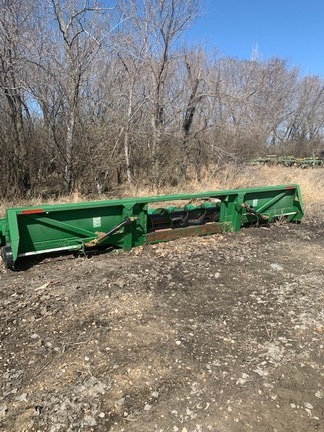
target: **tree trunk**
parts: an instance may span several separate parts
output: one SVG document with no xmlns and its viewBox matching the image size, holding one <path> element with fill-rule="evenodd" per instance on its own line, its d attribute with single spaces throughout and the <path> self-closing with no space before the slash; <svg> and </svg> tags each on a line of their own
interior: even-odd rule
<svg viewBox="0 0 324 432">
<path fill-rule="evenodd" d="M 128 105 L 126 122 L 127 122 L 125 131 L 124 140 L 124 146 L 125 164 L 127 179 L 127 181 L 130 185 L 132 182 L 132 178 L 130 166 L 130 157 L 129 138 L 129 134 L 130 122 L 132 114 L 133 102 L 133 80 L 131 80 L 129 88 L 129 100 Z"/>
<path fill-rule="evenodd" d="M 185 182 L 189 165 L 190 141 L 190 133 L 193 121 L 197 103 L 199 102 L 200 98 L 197 98 L 197 94 L 200 81 L 200 77 L 197 77 L 194 84 L 189 100 L 186 110 L 184 119 L 182 127 L 183 133 L 183 137 L 181 149 L 182 151 L 182 160 L 179 172 L 179 182 L 180 184 Z"/>
</svg>

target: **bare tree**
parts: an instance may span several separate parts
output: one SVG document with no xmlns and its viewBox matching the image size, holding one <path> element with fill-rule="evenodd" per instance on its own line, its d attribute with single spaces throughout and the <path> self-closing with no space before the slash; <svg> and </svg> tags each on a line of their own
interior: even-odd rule
<svg viewBox="0 0 324 432">
<path fill-rule="evenodd" d="M 66 123 L 65 146 L 65 186 L 66 192 L 70 192 L 73 185 L 73 165 L 74 148 L 76 143 L 75 138 L 76 125 L 83 80 L 86 73 L 89 72 L 93 61 L 98 54 L 103 44 L 105 37 L 109 32 L 108 26 L 104 28 L 100 25 L 100 18 L 109 10 L 102 7 L 97 0 L 90 1 L 76 0 L 52 0 L 53 10 L 58 27 L 63 49 L 59 51 L 56 60 L 61 85 L 64 90 L 65 95 Z"/>
<path fill-rule="evenodd" d="M 286 145 L 295 147 L 296 153 L 301 155 L 306 152 L 310 152 L 318 149 L 321 145 L 321 140 L 324 130 L 324 90 L 323 83 L 317 76 L 310 76 L 303 79 L 299 82 L 294 93 L 293 102 L 291 105 L 291 113 L 285 123 L 286 127 L 284 131 L 283 139 Z"/>
<path fill-rule="evenodd" d="M 165 126 L 167 122 L 165 106 L 166 89 L 168 82 L 173 78 L 169 76 L 170 66 L 176 57 L 177 44 L 181 35 L 189 28 L 192 23 L 199 15 L 202 3 L 201 0 L 130 0 L 129 2 L 123 1 L 124 10 L 128 8 L 133 29 L 141 35 L 144 49 L 141 51 L 142 60 L 150 69 L 150 79 L 151 89 L 150 94 L 151 112 L 150 110 L 152 136 L 150 146 L 150 150 L 153 178 L 153 182 L 157 185 L 159 173 L 159 166 L 158 151 L 162 141 L 165 130 Z"/>
<path fill-rule="evenodd" d="M 240 60 L 228 57 L 214 58 L 202 47 L 184 48 L 182 35 L 200 13 L 203 0 L 118 0 L 113 8 L 102 7 L 113 2 L 93 0 L 0 0 L 0 136 L 1 140 L 0 167 L 1 172 L 0 189 L 2 195 L 34 193 L 42 193 L 53 184 L 59 194 L 77 188 L 84 192 L 104 192 L 124 182 L 144 182 L 155 187 L 187 181 L 194 168 L 199 179 L 204 166 L 220 164 L 231 159 L 242 160 L 267 151 L 300 152 L 324 148 L 324 103 L 323 80 L 318 77 L 300 77 L 297 69 L 289 66 L 285 60 L 276 58 L 265 61 L 255 55 L 252 60 Z"/>
<path fill-rule="evenodd" d="M 180 163 L 179 180 L 181 183 L 185 182 L 189 163 L 195 160 L 190 161 L 190 151 L 192 151 L 190 144 L 193 136 L 196 136 L 195 141 L 199 142 L 198 137 L 205 128 L 207 123 L 204 123 L 202 127 L 196 128 L 193 134 L 192 132 L 194 119 L 197 114 L 197 110 L 200 103 L 204 98 L 212 98 L 217 96 L 217 89 L 213 89 L 213 93 L 207 88 L 208 72 L 209 65 L 204 52 L 200 47 L 190 52 L 185 53 L 183 60 L 185 65 L 186 73 L 186 77 L 184 77 L 184 92 L 190 94 L 186 98 L 182 123 L 181 161 Z M 196 168 L 199 166 L 195 163 Z"/>
<path fill-rule="evenodd" d="M 0 15 L 0 88 L 6 100 L 6 111 L 8 115 L 6 122 L 6 130 L 2 140 L 7 143 L 7 150 L 11 157 L 10 164 L 5 168 L 12 172 L 11 180 L 18 193 L 24 195 L 31 189 L 30 164 L 30 146 L 32 127 L 31 118 L 27 101 L 26 86 L 26 50 L 28 50 L 30 42 L 31 24 L 29 17 L 33 12 L 33 2 L 29 2 L 25 0 L 9 0 L 1 2 Z"/>
</svg>

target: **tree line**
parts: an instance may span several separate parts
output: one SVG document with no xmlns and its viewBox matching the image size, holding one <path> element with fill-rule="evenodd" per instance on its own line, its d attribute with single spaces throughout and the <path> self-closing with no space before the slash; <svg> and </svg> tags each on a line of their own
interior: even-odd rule
<svg viewBox="0 0 324 432">
<path fill-rule="evenodd" d="M 4 197 L 69 193 L 76 189 L 84 193 L 105 193 L 124 182 L 157 186 L 181 184 L 194 177 L 198 182 L 206 169 L 232 161 L 240 162 L 265 153 L 293 153 L 297 156 L 323 149 L 324 117 L 324 81 L 318 76 L 301 76 L 299 70 L 280 57 L 263 60 L 258 54 L 246 61 L 220 55 L 208 45 L 187 46 L 184 34 L 203 13 L 203 0 L 40 0 L 0 0 L 0 143 L 0 194 Z"/>
</svg>

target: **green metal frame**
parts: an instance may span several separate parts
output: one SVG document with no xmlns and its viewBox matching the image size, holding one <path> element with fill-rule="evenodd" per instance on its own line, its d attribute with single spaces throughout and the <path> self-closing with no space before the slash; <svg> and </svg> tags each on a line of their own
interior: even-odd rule
<svg viewBox="0 0 324 432">
<path fill-rule="evenodd" d="M 291 221 L 299 221 L 303 216 L 303 207 L 300 189 L 298 185 L 281 185 L 267 187 L 214 191 L 190 194 L 181 194 L 102 201 L 24 207 L 7 209 L 5 218 L 0 219 L 0 246 L 10 247 L 12 252 L 12 259 L 13 263 L 20 257 L 57 251 L 72 250 L 83 250 L 92 245 L 111 246 L 128 251 L 137 246 L 189 235 L 204 235 L 222 231 L 239 231 L 242 226 L 266 221 L 270 223 L 273 219 L 284 217 Z M 219 221 L 198 226 L 177 228 L 173 230 L 165 230 L 159 233 L 149 232 L 148 227 L 148 219 L 154 210 L 154 205 L 159 204 L 158 208 L 167 208 L 160 203 L 184 202 L 185 206 L 190 202 L 197 200 L 208 203 L 211 199 L 216 199 L 219 203 Z M 182 205 L 169 207 L 169 212 L 186 207 Z"/>
</svg>

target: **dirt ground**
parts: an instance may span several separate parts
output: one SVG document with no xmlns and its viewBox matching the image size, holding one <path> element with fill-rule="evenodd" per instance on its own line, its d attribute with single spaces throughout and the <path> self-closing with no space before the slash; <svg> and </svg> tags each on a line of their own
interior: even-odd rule
<svg viewBox="0 0 324 432">
<path fill-rule="evenodd" d="M 87 257 L 63 256 L 24 261 L 15 272 L 2 270 L 0 276 L 1 343 L 0 348 L 0 430 L 8 432 L 19 431 L 63 431 L 242 432 L 251 430 L 265 432 L 324 432 L 324 236 L 324 224 L 307 221 L 300 224 L 276 224 L 268 228 L 249 228 L 237 233 L 179 240 L 168 243 L 134 249 L 129 253 L 114 252 Z"/>
</svg>

